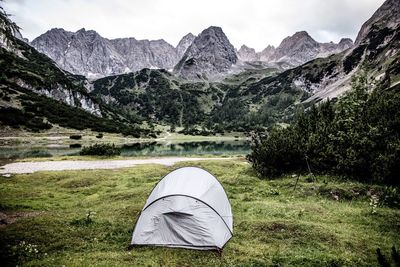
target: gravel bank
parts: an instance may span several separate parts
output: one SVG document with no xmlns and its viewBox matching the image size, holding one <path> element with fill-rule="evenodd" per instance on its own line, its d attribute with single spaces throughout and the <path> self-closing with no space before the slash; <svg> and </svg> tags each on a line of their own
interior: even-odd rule
<svg viewBox="0 0 400 267">
<path fill-rule="evenodd" d="M 63 161 L 55 161 L 33 162 L 22 162 L 10 163 L 0 167 L 0 174 L 4 175 L 11 174 L 33 173 L 40 171 L 52 171 L 73 170 L 96 169 L 111 169 L 131 167 L 144 164 L 159 164 L 167 166 L 171 166 L 179 162 L 199 161 L 208 160 L 226 160 L 230 158 L 196 158 L 174 157 L 170 157 L 166 158 L 161 158 L 122 160 L 105 160 L 83 161 L 73 161 L 69 160 Z"/>
</svg>

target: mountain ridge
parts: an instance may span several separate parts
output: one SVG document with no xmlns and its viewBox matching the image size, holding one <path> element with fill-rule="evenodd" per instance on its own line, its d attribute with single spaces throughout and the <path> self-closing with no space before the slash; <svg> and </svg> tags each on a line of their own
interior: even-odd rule
<svg viewBox="0 0 400 267">
<path fill-rule="evenodd" d="M 237 56 L 234 48 L 221 28 L 216 26 L 212 26 L 202 31 L 192 42 L 192 44 L 187 49 L 182 58 L 174 68 L 174 73 L 181 77 L 191 80 L 196 80 L 209 79 L 213 80 L 221 77 L 221 75 L 225 74 L 230 70 L 231 66 L 237 62 Z"/>
<path fill-rule="evenodd" d="M 182 126 L 186 131 L 198 127 L 216 132 L 227 130 L 247 131 L 264 129 L 278 123 L 290 123 L 296 112 L 317 102 L 338 97 L 351 88 L 352 79 L 356 76 L 364 76 L 372 90 L 398 88 L 400 80 L 400 29 L 398 21 L 399 13 L 397 7 L 387 8 L 391 0 L 387 0 L 384 4 L 361 29 L 359 36 L 363 36 L 354 46 L 344 51 L 322 58 L 313 59 L 297 67 L 282 71 L 286 66 L 279 68 L 263 65 L 256 62 L 243 64 L 237 57 L 235 50 L 220 27 L 210 27 L 196 37 L 189 34 L 186 44 L 193 40 L 186 50 L 182 59 L 176 66 L 174 75 L 169 71 L 146 68 L 136 72 L 111 76 L 89 81 L 81 76 L 75 76 L 64 71 L 61 78 L 67 76 L 67 81 L 73 81 L 91 97 L 107 102 L 109 107 L 115 107 L 128 113 L 134 118 L 156 123 Z M 329 51 L 334 46 L 344 47 L 352 42 L 348 39 L 342 39 L 338 44 L 326 43 L 320 44 L 314 40 L 305 32 L 298 32 L 293 38 L 287 37 L 278 48 L 266 47 L 263 57 L 279 59 L 285 56 L 282 50 L 296 52 L 298 61 L 310 55 L 314 56 Z M 82 29 L 79 34 L 91 42 L 79 42 L 84 39 L 73 40 L 79 45 L 97 47 L 98 42 L 104 42 L 96 33 Z M 22 71 L 17 75 L 6 72 L 6 83 L 14 82 L 10 77 L 22 78 L 28 72 Z M 46 69 L 38 68 L 34 73 L 40 72 L 40 77 L 47 77 L 42 73 Z M 243 46 L 249 54 L 253 54 L 253 49 Z M 2 63 L 6 67 L 11 68 L 4 62 L 14 62 L 5 58 Z M 237 67 L 240 72 L 232 72 Z M 66 39 L 69 40 L 68 33 L 65 33 Z M 41 90 L 39 83 L 35 88 Z M 34 64 L 38 59 L 32 58 Z M 272 54 L 277 49 L 277 54 Z"/>
<path fill-rule="evenodd" d="M 257 52 L 252 48 L 243 45 L 238 51 L 238 56 L 241 61 L 264 61 L 270 63 L 277 63 L 282 62 L 287 63 L 292 67 L 296 67 L 318 57 L 327 57 L 333 54 L 339 53 L 352 47 L 354 42 L 349 38 L 342 38 L 338 44 L 332 42 L 326 43 L 320 43 L 316 41 L 305 31 L 300 31 L 291 36 L 285 37 L 277 48 L 269 45 L 264 50 Z"/>
<path fill-rule="evenodd" d="M 197 37 L 191 33 L 182 37 L 178 44 L 175 48 L 163 39 L 153 40 L 138 40 L 134 37 L 124 38 L 108 39 L 101 36 L 95 31 L 83 28 L 75 32 L 69 32 L 59 28 L 54 28 L 34 39 L 31 43 L 36 49 L 52 58 L 62 68 L 73 73 L 83 75 L 89 78 L 96 78 L 136 71 L 145 68 L 174 70 L 182 59 L 186 51 Z M 236 55 L 240 61 L 247 62 L 261 61 L 262 65 L 275 67 L 280 64 L 285 69 L 298 66 L 317 57 L 326 57 L 334 53 L 340 52 L 352 46 L 349 38 L 343 38 L 347 42 L 333 43 L 317 43 L 305 30 L 285 38 L 278 47 L 268 46 L 262 51 L 258 52 L 247 46 L 242 46 L 239 50 L 235 50 Z M 225 49 L 231 50 L 229 39 L 227 38 Z M 223 78 L 220 72 L 216 77 Z M 192 79 L 199 79 L 196 74 Z M 236 67 L 236 71 L 241 69 L 240 67 Z"/>
<path fill-rule="evenodd" d="M 139 70 L 145 68 L 149 68 L 172 69 L 180 59 L 180 54 L 190 45 L 187 43 L 194 39 L 194 35 L 188 34 L 183 37 L 176 48 L 163 39 L 153 40 L 138 40 L 134 37 L 109 39 L 103 37 L 93 30 L 87 30 L 83 28 L 75 32 L 70 32 L 60 28 L 54 28 L 39 36 L 32 41 L 31 45 L 54 60 L 60 67 L 72 73 L 83 75 L 89 78 L 98 78 L 110 75 L 120 74 Z"/>
<path fill-rule="evenodd" d="M 16 128 L 36 132 L 49 129 L 56 126 L 81 130 L 86 129 L 102 132 L 122 133 L 139 137 L 142 133 L 146 134 L 150 132 L 137 127 L 138 120 L 120 109 L 114 109 L 106 105 L 100 100 L 89 93 L 88 88 L 89 82 L 85 77 L 72 74 L 59 68 L 53 60 L 36 50 L 25 41 L 21 39 L 18 26 L 10 20 L 5 12 L 0 8 L 0 67 L 2 71 L 0 77 L 0 125 L 6 129 Z"/>
</svg>

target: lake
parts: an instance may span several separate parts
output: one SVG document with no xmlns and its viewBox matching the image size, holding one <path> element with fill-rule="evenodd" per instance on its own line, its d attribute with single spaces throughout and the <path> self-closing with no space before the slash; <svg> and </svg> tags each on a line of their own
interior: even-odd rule
<svg viewBox="0 0 400 267">
<path fill-rule="evenodd" d="M 176 143 L 148 142 L 134 143 L 121 145 L 121 156 L 175 156 L 198 155 L 247 155 L 250 151 L 250 145 L 248 141 L 242 140 L 237 140 L 233 141 L 203 141 Z M 81 149 L 78 142 L 70 147 L 66 146 L 44 146 L 38 147 L 25 145 L 13 146 L 6 146 L 0 147 L 0 158 L 4 159 L 17 158 L 42 157 L 78 155 Z"/>
</svg>

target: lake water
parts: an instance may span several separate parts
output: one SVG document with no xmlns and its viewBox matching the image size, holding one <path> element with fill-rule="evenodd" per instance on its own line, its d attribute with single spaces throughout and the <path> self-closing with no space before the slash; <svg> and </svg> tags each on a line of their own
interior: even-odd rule
<svg viewBox="0 0 400 267">
<path fill-rule="evenodd" d="M 222 141 L 218 142 L 208 141 L 189 142 L 179 143 L 160 143 L 156 142 L 140 143 L 125 144 L 121 146 L 121 156 L 174 156 L 197 155 L 247 155 L 250 151 L 250 146 L 248 141 L 238 140 L 233 141 Z M 66 147 L 54 146 L 40 147 L 24 146 L 9 146 L 0 147 L 0 158 L 6 159 L 15 158 L 42 157 L 73 155 L 78 155 L 81 149 L 78 147 Z"/>
</svg>

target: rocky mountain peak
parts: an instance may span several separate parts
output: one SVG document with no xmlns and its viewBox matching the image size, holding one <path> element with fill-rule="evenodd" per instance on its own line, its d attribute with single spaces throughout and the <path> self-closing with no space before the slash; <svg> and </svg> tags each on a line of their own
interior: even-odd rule
<svg viewBox="0 0 400 267">
<path fill-rule="evenodd" d="M 340 44 L 328 43 L 321 44 L 317 42 L 305 31 L 301 31 L 284 39 L 278 48 L 269 45 L 262 51 L 258 53 L 252 48 L 244 45 L 237 51 L 233 47 L 220 27 L 212 26 L 202 31 L 197 37 L 190 32 L 182 38 L 175 48 L 163 39 L 155 40 L 138 40 L 132 37 L 128 38 L 108 39 L 104 38 L 94 30 L 87 30 L 83 28 L 75 32 L 70 32 L 60 28 L 54 28 L 32 41 L 32 45 L 38 50 L 53 59 L 62 68 L 75 74 L 79 74 L 94 78 L 136 71 L 144 68 L 155 69 L 173 69 L 182 76 L 191 79 L 202 79 L 206 76 L 210 79 L 217 79 L 225 73 L 240 59 L 240 61 L 259 61 L 288 68 L 300 65 L 317 57 L 325 57 L 333 53 L 338 53 L 352 46 L 351 39 L 343 39 Z M 205 67 L 204 72 L 200 70 L 200 66 Z"/>
<path fill-rule="evenodd" d="M 193 80 L 204 79 L 219 79 L 225 73 L 229 71 L 232 65 L 236 63 L 238 59 L 234 47 L 229 41 L 227 37 L 220 27 L 211 26 L 200 33 L 186 51 L 180 61 L 175 67 L 174 71 L 181 77 Z"/>
<path fill-rule="evenodd" d="M 304 63 L 310 60 L 314 59 L 319 52 L 319 43 L 314 40 L 306 31 L 300 31 L 291 36 L 285 38 L 278 47 L 273 55 L 273 59 L 278 62 L 286 62 L 291 65 L 296 66 Z"/>
<path fill-rule="evenodd" d="M 312 38 L 308 33 L 307 31 L 300 31 L 296 32 L 293 36 L 292 34 L 291 38 L 308 38 L 312 39 Z"/>
<path fill-rule="evenodd" d="M 53 39 L 63 37 L 68 37 L 72 35 L 74 33 L 66 31 L 62 28 L 52 28 L 43 34 L 38 37 L 40 39 Z"/>
<path fill-rule="evenodd" d="M 258 60 L 258 57 L 256 52 L 255 49 L 249 47 L 245 45 L 242 45 L 238 51 L 237 50 L 237 55 L 240 60 L 245 61 L 254 61 Z"/>
<path fill-rule="evenodd" d="M 243 44 L 240 48 L 239 51 L 241 50 L 244 51 L 254 50 L 255 52 L 255 49 L 249 47 Z"/>
<path fill-rule="evenodd" d="M 288 49 L 295 49 L 297 48 L 305 45 L 317 47 L 318 46 L 318 42 L 317 42 L 305 31 L 299 31 L 301 32 L 296 32 L 294 35 L 286 37 L 281 43 L 277 49 L 283 49 L 281 50 Z"/>
<path fill-rule="evenodd" d="M 339 44 L 349 44 L 353 45 L 353 40 L 350 38 L 342 38 L 339 42 Z"/>
<path fill-rule="evenodd" d="M 223 55 L 226 56 L 231 60 L 236 62 L 237 58 L 233 45 L 232 45 L 223 31 L 221 27 L 213 26 L 210 27 L 202 31 L 198 37 L 194 39 L 193 43 L 195 43 L 198 49 L 199 48 L 203 48 L 203 49 L 210 46 L 211 49 L 227 48 L 232 51 L 227 51 L 229 52 Z"/>
<path fill-rule="evenodd" d="M 196 36 L 191 33 L 189 33 L 184 36 L 182 38 L 178 44 L 179 46 L 179 43 L 185 42 L 187 40 L 194 40 Z"/>
<path fill-rule="evenodd" d="M 92 43 L 96 41 L 100 42 L 104 42 L 108 41 L 108 40 L 100 36 L 96 31 L 92 30 L 90 30 L 86 31 L 85 28 L 83 28 L 79 30 L 74 34 L 74 40 L 82 38 L 87 42 Z"/>
<path fill-rule="evenodd" d="M 275 52 L 276 48 L 274 46 L 270 45 L 269 45 L 259 53 L 258 54 L 258 58 L 260 61 L 264 61 L 268 62 L 272 60 L 271 59 L 273 55 Z"/>
<path fill-rule="evenodd" d="M 44 34 L 52 34 L 50 33 L 55 34 L 57 33 L 68 32 L 62 28 L 53 28 L 49 30 Z"/>
<path fill-rule="evenodd" d="M 183 56 L 187 49 L 192 43 L 196 37 L 196 36 L 191 33 L 189 33 L 186 35 L 181 39 L 176 47 L 177 55 L 179 59 Z"/>
<path fill-rule="evenodd" d="M 162 39 L 156 40 L 137 40 L 134 38 L 120 38 L 111 40 L 104 38 L 94 30 L 87 30 L 83 28 L 75 32 L 69 32 L 59 28 L 55 28 L 50 30 L 33 40 L 31 44 L 39 51 L 47 55 L 55 61 L 62 68 L 72 73 L 84 75 L 91 78 L 94 78 L 134 71 L 146 68 L 172 69 L 181 58 L 178 54 L 177 49 Z M 182 54 L 191 43 L 190 40 L 191 36 L 186 37 L 187 44 Z"/>
<path fill-rule="evenodd" d="M 353 40 L 349 38 L 343 38 L 339 41 L 338 45 L 338 49 L 343 51 L 353 46 L 354 46 Z"/>
</svg>

